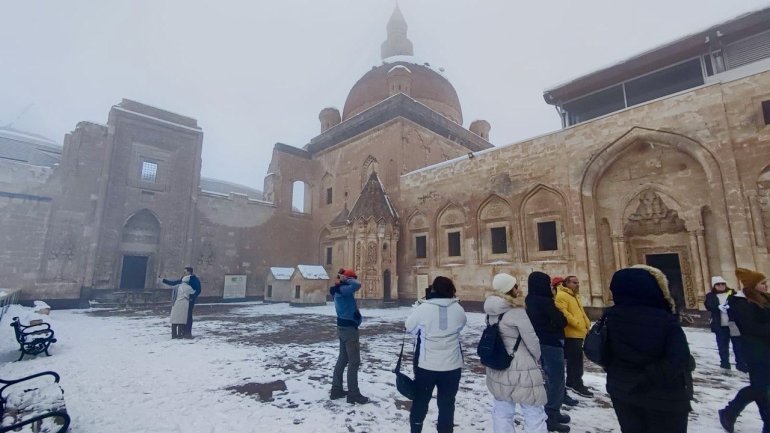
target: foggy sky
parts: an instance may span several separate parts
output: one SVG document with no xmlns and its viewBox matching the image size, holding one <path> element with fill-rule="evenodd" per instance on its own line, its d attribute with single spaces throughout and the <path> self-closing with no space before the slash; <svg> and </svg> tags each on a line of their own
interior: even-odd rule
<svg viewBox="0 0 770 433">
<path fill-rule="evenodd" d="M 396 2 L 392 0 L 252 0 L 211 2 L 202 0 L 64 1 L 0 1 L 0 119 L 0 127 L 13 121 L 15 128 L 43 135 L 58 142 L 83 119 L 105 124 L 110 107 L 125 97 L 197 119 L 204 132 L 202 175 L 261 188 L 275 142 L 301 147 L 321 131 L 317 113 L 327 105 L 342 109 L 351 86 L 374 65 L 380 65 L 380 45 L 386 38 L 385 26 Z M 542 90 L 744 13 L 770 5 L 767 0 L 649 0 L 645 1 L 613 0 L 524 2 L 508 0 L 402 0 L 398 3 L 409 25 L 408 35 L 417 57 L 445 69 L 461 100 L 465 128 L 475 119 L 487 119 L 492 125 L 490 140 L 495 145 L 508 144 L 560 128 L 556 110 L 542 100 Z"/>
</svg>

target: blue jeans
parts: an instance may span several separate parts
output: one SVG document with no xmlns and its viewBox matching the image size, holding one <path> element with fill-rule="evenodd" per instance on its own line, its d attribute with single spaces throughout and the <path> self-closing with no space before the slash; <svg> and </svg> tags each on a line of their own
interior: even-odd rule
<svg viewBox="0 0 770 433">
<path fill-rule="evenodd" d="M 725 326 L 719 327 L 717 332 L 715 332 L 716 339 L 720 360 L 720 364 L 722 368 L 730 368 L 729 355 L 729 346 L 732 341 L 733 349 L 735 357 L 736 365 L 738 369 L 743 371 L 747 370 L 747 366 L 742 358 L 742 354 L 740 344 L 740 337 L 731 337 L 730 332 L 728 327 Z"/>
<path fill-rule="evenodd" d="M 560 414 L 560 410 L 565 394 L 565 370 L 564 351 L 562 347 L 558 347 L 541 344 L 541 364 L 545 377 L 545 387 L 547 398 L 547 402 L 545 406 L 546 415 L 551 419 Z"/>
</svg>

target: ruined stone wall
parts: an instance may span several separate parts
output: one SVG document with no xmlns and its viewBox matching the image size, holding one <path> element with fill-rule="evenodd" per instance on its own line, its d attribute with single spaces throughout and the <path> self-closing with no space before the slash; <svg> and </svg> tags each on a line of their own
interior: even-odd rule
<svg viewBox="0 0 770 433">
<path fill-rule="evenodd" d="M 54 169 L 1 160 L 0 165 L 0 246 L 0 287 L 5 288 L 22 288 L 26 292 L 34 288 L 38 277 L 41 262 L 45 249 L 45 241 L 53 198 L 47 184 Z"/>
</svg>

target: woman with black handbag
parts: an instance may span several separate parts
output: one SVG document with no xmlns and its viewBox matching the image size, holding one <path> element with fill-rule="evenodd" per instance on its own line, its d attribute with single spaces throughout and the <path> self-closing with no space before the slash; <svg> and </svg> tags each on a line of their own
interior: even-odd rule
<svg viewBox="0 0 770 433">
<path fill-rule="evenodd" d="M 519 295 L 516 277 L 502 273 L 495 275 L 492 282 L 494 293 L 488 296 L 484 304 L 484 309 L 490 324 L 498 323 L 499 328 L 507 354 L 514 355 L 509 366 L 506 370 L 497 370 L 486 367 L 486 384 L 493 397 L 492 419 L 494 433 L 515 433 L 514 418 L 518 404 L 523 415 L 525 433 L 547 433 L 545 406 L 547 399 L 544 379 L 538 363 L 541 353 L 539 340 L 527 314 L 516 299 Z"/>
<path fill-rule="evenodd" d="M 643 265 L 636 265 L 614 273 L 610 284 L 614 305 L 606 311 L 607 351 L 606 367 L 607 375 L 607 391 L 610 396 L 622 433 L 686 433 L 692 397 L 692 381 L 691 372 L 695 367 L 685 335 L 678 320 L 666 277 L 659 269 Z"/>
<path fill-rule="evenodd" d="M 415 393 L 410 413 L 410 423 L 411 433 L 421 433 L 433 390 L 437 389 L 438 420 L 437 427 L 438 433 L 452 433 L 454 424 L 455 397 L 458 391 L 463 363 L 463 359 L 459 338 L 467 320 L 464 309 L 460 305 L 455 297 L 456 289 L 451 279 L 440 276 L 434 279 L 430 292 L 413 311 L 406 321 L 405 326 L 407 331 L 417 335 L 419 352 L 415 354 Z"/>
</svg>

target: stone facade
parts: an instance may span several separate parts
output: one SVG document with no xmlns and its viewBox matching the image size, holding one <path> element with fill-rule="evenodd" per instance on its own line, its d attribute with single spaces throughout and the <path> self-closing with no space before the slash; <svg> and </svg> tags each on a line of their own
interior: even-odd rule
<svg viewBox="0 0 770 433">
<path fill-rule="evenodd" d="M 247 275 L 247 298 L 290 301 L 279 295 L 266 296 L 267 285 L 291 293 L 291 281 L 275 281 L 270 267 L 294 268 L 301 263 L 322 265 L 330 276 L 343 266 L 355 269 L 363 284 L 361 305 L 385 305 L 417 299 L 436 275 L 453 277 L 464 301 L 483 301 L 495 272 L 510 272 L 524 282 L 532 270 L 580 277 L 586 304 L 599 307 L 609 303 L 608 281 L 615 269 L 639 262 L 675 269 L 674 292 L 683 308 L 699 308 L 711 275 L 721 274 L 734 286 L 732 275 L 737 265 L 770 272 L 770 128 L 763 119 L 762 102 L 770 100 L 770 60 L 712 78 L 709 84 L 661 98 L 526 141 L 494 148 L 489 142 L 490 123 L 477 119 L 464 129 L 457 94 L 446 79 L 426 65 L 411 64 L 405 21 L 397 12 L 381 65 L 354 84 L 344 117 L 333 107 L 321 110 L 321 133 L 301 149 L 276 143 L 261 197 L 204 190 L 200 178 L 202 132 L 194 119 L 126 100 L 112 108 L 106 125 L 81 122 L 65 139 L 60 163 L 54 167 L 0 160 L 0 241 L 7 246 L 0 254 L 0 276 L 5 286 L 22 288 L 25 297 L 74 303 L 100 290 L 152 289 L 160 285 L 157 276 L 176 277 L 185 265 L 193 265 L 203 284 L 203 299 L 222 299 L 224 275 Z M 303 205 L 296 207 L 292 196 L 298 185 L 305 191 Z M 325 280 L 311 290 L 325 296 Z M 365 98 L 382 93 L 379 103 Z"/>
</svg>

